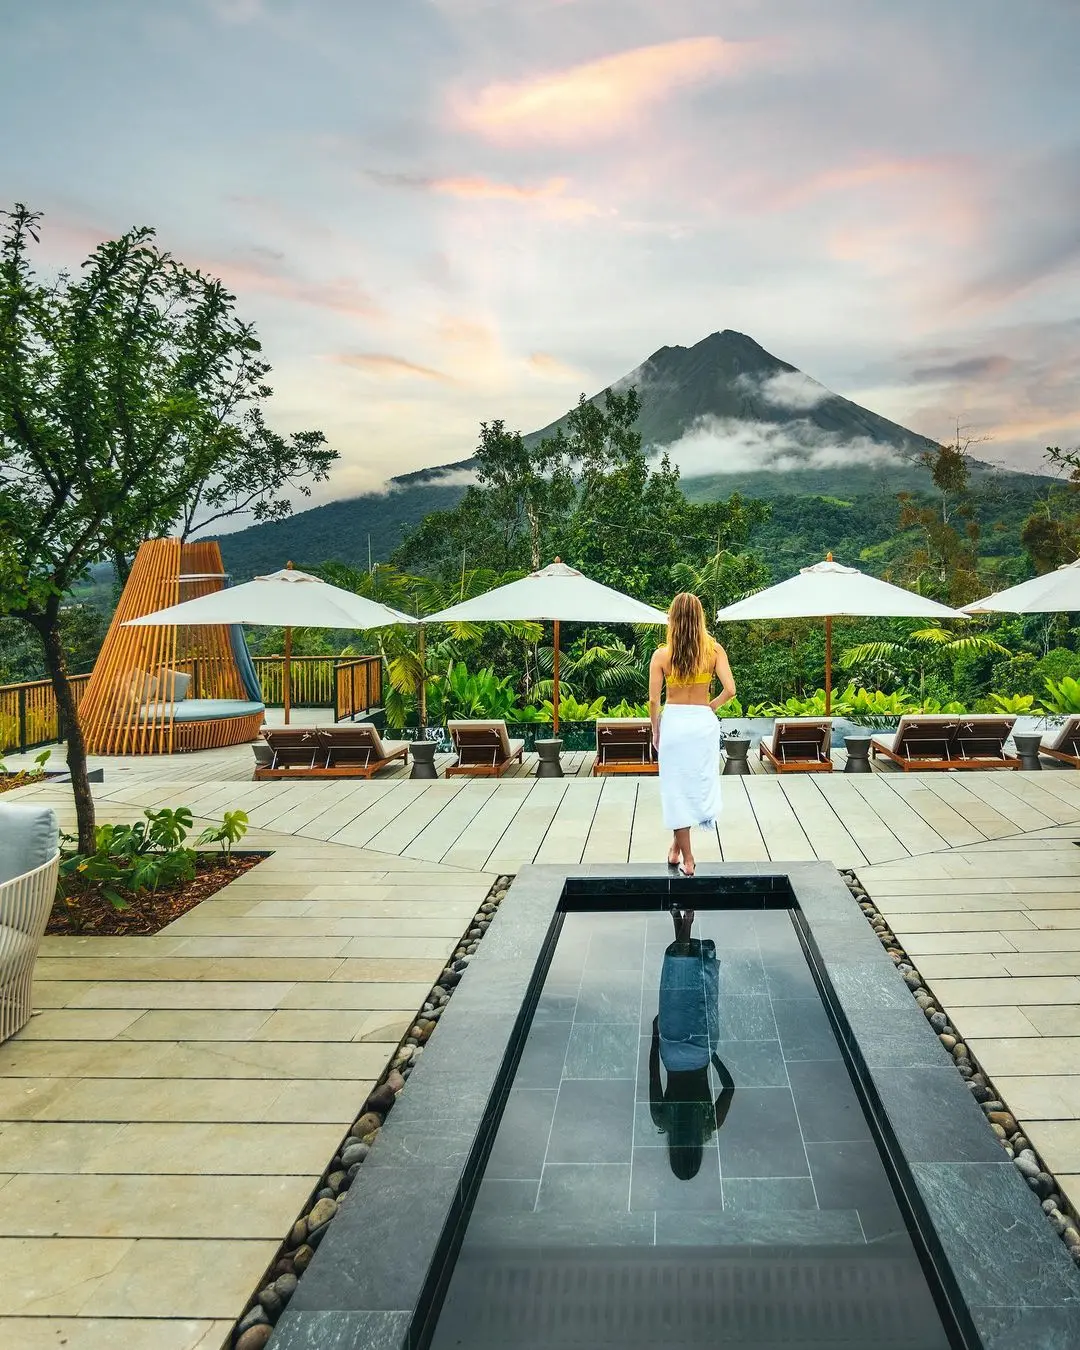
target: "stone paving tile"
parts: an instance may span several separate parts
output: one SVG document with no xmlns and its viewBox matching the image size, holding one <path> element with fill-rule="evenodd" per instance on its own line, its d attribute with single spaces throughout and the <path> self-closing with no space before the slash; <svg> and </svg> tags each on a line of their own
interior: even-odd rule
<svg viewBox="0 0 1080 1350">
<path fill-rule="evenodd" d="M 1010 1107 L 1018 1118 L 1026 1122 L 1032 1120 L 1065 1120 L 1080 1118 L 1080 1074 L 1007 1075 L 1003 1074 L 994 1079 L 998 1090 L 1006 1095 Z"/>
<path fill-rule="evenodd" d="M 122 1038 L 139 1041 L 238 1041 L 252 1039 L 273 1014 L 268 1008 L 246 1010 L 228 1009 L 165 1009 L 149 1010 L 138 1015 L 122 1034 Z"/>
<path fill-rule="evenodd" d="M 956 1013 L 953 1020 L 965 1038 L 986 1037 L 1012 1037 L 1035 1036 L 1042 1034 L 1027 1015 L 1029 1010 L 1006 1005 L 985 1007 L 964 1007 Z"/>
<path fill-rule="evenodd" d="M 416 1012 L 414 1008 L 409 1010 L 331 1009 L 290 1009 L 275 1011 L 250 1039 L 258 1041 L 309 1041 L 332 1042 L 374 1040 L 396 1043 L 404 1037 L 415 1020 Z"/>
<path fill-rule="evenodd" d="M 1022 1010 L 1027 1019 L 1042 1036 L 1080 1036 L 1080 1006 L 1055 1006 L 1025 1005 Z"/>
<path fill-rule="evenodd" d="M 118 1350 L 219 1350 L 232 1325 L 231 1318 L 227 1320 L 136 1318 L 111 1319 L 96 1317 L 0 1317 L 0 1344 L 24 1350 Z"/>
<path fill-rule="evenodd" d="M 1075 977 L 1009 977 L 1004 979 L 942 979 L 933 981 L 934 992 L 947 1009 L 994 1004 L 1011 1005 L 1030 1003 L 1080 1005 L 1080 980 Z"/>
<path fill-rule="evenodd" d="M 1075 1174 L 1080 1172 L 1080 1119 L 1064 1120 L 1032 1120 L 1023 1122 L 1030 1141 L 1041 1156 L 1044 1162 L 1053 1173 Z M 4 1193 L 0 1191 L 0 1204 Z"/>
<path fill-rule="evenodd" d="M 85 1315 L 98 1317 L 235 1318 L 275 1254 L 277 1242 L 261 1240 L 178 1240 L 139 1239 L 97 1286 L 84 1307 Z M 121 1350 L 129 1350 L 125 1339 Z"/>
<path fill-rule="evenodd" d="M 21 1314 L 56 1317 L 77 1316 L 103 1278 L 112 1272 L 134 1245 L 133 1240 L 72 1239 L 34 1240 L 3 1236 L 0 1240 L 0 1265 L 5 1273 L 0 1285 L 0 1318 Z M 4 1340 L 3 1344 L 16 1347 L 20 1342 Z M 0 1320 L 0 1333 L 5 1324 Z"/>
<path fill-rule="evenodd" d="M 420 1008 L 437 976 L 437 971 L 435 976 L 419 982 L 382 981 L 320 984 L 298 983 L 280 1000 L 281 1009 L 392 1009 L 402 1006 Z"/>
<path fill-rule="evenodd" d="M 13 1044 L 38 1040 L 107 1040 L 121 1035 L 142 1016 L 137 1010 L 78 1010 L 51 1009 L 36 1013 L 12 1040 Z"/>
<path fill-rule="evenodd" d="M 232 984 L 226 981 L 177 981 L 145 982 L 121 980 L 99 981 L 65 985 L 65 1006 L 72 1008 L 129 1008 L 141 1011 L 156 1009 L 274 1009 L 295 988 L 294 981 L 246 981 Z"/>
<path fill-rule="evenodd" d="M 348 1042 L 288 1041 L 279 1052 L 270 1043 L 252 1040 L 239 1042 L 155 1043 L 159 1053 L 158 1072 L 162 1078 L 185 1079 L 227 1079 L 324 1080 L 334 1076 L 361 1079 L 376 1078 L 385 1066 L 388 1056 L 386 1045 Z"/>
<path fill-rule="evenodd" d="M 1080 1054 L 1080 1037 L 1042 1037 L 1034 1039 L 1024 1037 L 1012 1038 L 972 1039 L 969 1043 L 974 1054 L 991 1077 L 1001 1074 L 1020 1075 L 1060 1074 L 1066 1067 L 1077 1065 Z"/>
<path fill-rule="evenodd" d="M 13 1237 L 115 1237 L 208 1238 L 208 1220 L 212 1214 L 213 1235 L 218 1238 L 258 1238 L 279 1242 L 311 1191 L 309 1176 L 261 1176 L 255 1185 L 249 1176 L 158 1176 L 151 1189 L 141 1175 L 16 1175 L 0 1192 L 0 1232 Z"/>
</svg>

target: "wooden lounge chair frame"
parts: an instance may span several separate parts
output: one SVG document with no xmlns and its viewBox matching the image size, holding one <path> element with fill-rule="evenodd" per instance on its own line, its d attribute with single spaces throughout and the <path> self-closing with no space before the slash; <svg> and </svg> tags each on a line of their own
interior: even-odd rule
<svg viewBox="0 0 1080 1350">
<path fill-rule="evenodd" d="M 890 745 L 874 737 L 871 741 L 871 756 L 887 758 L 905 771 L 939 771 L 999 768 L 1020 769 L 1020 758 L 1005 753 L 1005 744 L 1015 723 L 1015 717 L 988 715 L 920 715 L 902 717 Z M 927 754 L 913 753 L 920 745 L 927 747 Z M 982 747 L 989 746 L 1001 747 L 988 753 Z"/>
<path fill-rule="evenodd" d="M 759 746 L 759 759 L 769 761 L 778 773 L 800 773 L 832 772 L 834 768 L 830 753 L 832 720 L 828 718 L 810 719 L 777 719 L 771 739 L 763 738 Z"/>
<path fill-rule="evenodd" d="M 658 773 L 658 763 L 653 743 L 651 721 L 647 718 L 598 718 L 596 724 L 596 757 L 592 772 L 594 776 L 617 774 L 649 775 Z"/>
<path fill-rule="evenodd" d="M 405 766 L 408 760 L 408 745 L 403 743 L 383 743 L 377 728 L 369 724 L 350 724 L 320 728 L 289 728 L 286 742 L 295 739 L 297 750 L 293 752 L 286 751 L 286 757 L 295 758 L 297 762 L 289 764 L 279 762 L 274 742 L 279 740 L 285 728 L 268 728 L 263 731 L 264 738 L 275 750 L 275 759 L 270 766 L 257 766 L 252 777 L 256 780 L 282 779 L 369 779 L 385 768 L 398 764 Z M 310 764 L 304 765 L 302 748 L 307 740 L 314 746 Z"/>
<path fill-rule="evenodd" d="M 516 764 L 523 763 L 524 742 L 510 742 L 505 721 L 493 719 L 470 721 L 449 721 L 448 730 L 458 754 L 458 760 L 446 769 L 446 776 L 500 777 Z"/>
<path fill-rule="evenodd" d="M 1074 716 L 1068 719 L 1057 735 L 1049 744 L 1044 743 L 1039 746 L 1039 754 L 1080 768 L 1080 717 Z"/>
</svg>

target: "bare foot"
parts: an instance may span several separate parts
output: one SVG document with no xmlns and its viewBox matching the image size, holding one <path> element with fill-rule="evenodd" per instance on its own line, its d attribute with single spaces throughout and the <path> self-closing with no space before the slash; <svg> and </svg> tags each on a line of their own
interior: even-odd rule
<svg viewBox="0 0 1080 1350">
<path fill-rule="evenodd" d="M 678 867 L 682 856 L 680 851 L 676 846 L 672 846 L 669 850 L 667 857 L 667 862 L 669 867 Z"/>
<path fill-rule="evenodd" d="M 678 868 L 680 875 L 687 877 L 694 877 L 697 864 L 693 858 L 684 857 Z"/>
</svg>

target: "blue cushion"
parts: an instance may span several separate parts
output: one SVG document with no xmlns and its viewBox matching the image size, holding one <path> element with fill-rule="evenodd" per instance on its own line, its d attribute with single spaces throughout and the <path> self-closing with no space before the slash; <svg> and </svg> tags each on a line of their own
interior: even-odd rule
<svg viewBox="0 0 1080 1350">
<path fill-rule="evenodd" d="M 260 702 L 219 699 L 186 699 L 173 705 L 157 703 L 143 706 L 139 711 L 140 722 L 160 722 L 168 720 L 170 714 L 174 722 L 179 723 L 213 720 L 264 714 L 265 706 Z"/>
<path fill-rule="evenodd" d="M 60 845 L 57 818 L 53 808 L 26 803 L 0 804 L 0 884 L 34 870 L 50 861 L 55 855 Z"/>
</svg>

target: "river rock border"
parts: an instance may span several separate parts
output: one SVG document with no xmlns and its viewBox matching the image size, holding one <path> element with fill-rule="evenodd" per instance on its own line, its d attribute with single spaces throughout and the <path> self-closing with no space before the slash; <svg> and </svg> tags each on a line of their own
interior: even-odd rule
<svg viewBox="0 0 1080 1350">
<path fill-rule="evenodd" d="M 322 1176 L 302 1214 L 296 1220 L 262 1282 L 233 1330 L 230 1342 L 234 1350 L 262 1350 L 270 1340 L 276 1322 L 284 1310 L 340 1207 L 377 1137 L 384 1120 L 405 1086 L 444 1010 L 514 879 L 510 876 L 498 876 L 422 1006 L 406 1037 L 399 1044 L 384 1075 L 366 1098 L 360 1112 Z"/>
<path fill-rule="evenodd" d="M 982 1109 L 993 1133 L 1039 1200 L 1051 1226 L 1064 1243 L 1074 1263 L 1080 1268 L 1080 1221 L 1075 1210 L 1064 1198 L 1053 1175 L 1038 1156 L 995 1086 L 952 1024 L 915 965 L 893 933 L 887 920 L 871 899 L 854 871 L 841 868 L 841 875 L 882 945 L 893 961 L 946 1051 L 950 1053 L 957 1069 Z"/>
</svg>

